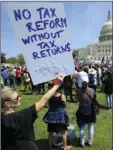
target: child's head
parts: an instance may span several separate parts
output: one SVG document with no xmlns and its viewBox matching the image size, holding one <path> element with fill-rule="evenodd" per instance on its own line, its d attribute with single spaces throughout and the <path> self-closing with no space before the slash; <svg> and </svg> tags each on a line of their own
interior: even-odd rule
<svg viewBox="0 0 113 150">
<path fill-rule="evenodd" d="M 55 85 L 53 83 L 49 83 L 48 86 L 48 90 L 49 90 Z M 61 92 L 62 86 L 60 86 L 57 90 L 56 92 Z"/>
</svg>

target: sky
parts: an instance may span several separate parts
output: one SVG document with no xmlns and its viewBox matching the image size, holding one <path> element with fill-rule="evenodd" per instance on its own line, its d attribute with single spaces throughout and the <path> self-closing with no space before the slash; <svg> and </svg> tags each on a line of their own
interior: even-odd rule
<svg viewBox="0 0 113 150">
<path fill-rule="evenodd" d="M 71 44 L 71 48 L 74 49 L 85 47 L 90 44 L 92 44 L 98 42 L 98 38 L 103 25 L 107 20 L 108 11 L 109 9 L 111 13 L 112 11 L 112 2 L 62 2 L 64 5 L 66 15 L 68 23 L 68 37 Z M 6 53 L 7 58 L 10 57 L 14 57 L 18 55 L 16 54 L 22 53 L 22 52 L 21 48 L 20 48 L 14 32 L 12 28 L 11 22 L 10 22 L 6 8 L 7 3 L 25 3 L 29 4 L 36 3 L 36 4 L 40 2 L 0 2 L 2 3 L 1 8 L 1 51 L 5 53 Z"/>
</svg>

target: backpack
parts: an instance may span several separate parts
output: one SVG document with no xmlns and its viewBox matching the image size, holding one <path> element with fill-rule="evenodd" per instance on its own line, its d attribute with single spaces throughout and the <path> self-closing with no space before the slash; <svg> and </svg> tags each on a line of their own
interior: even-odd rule
<svg viewBox="0 0 113 150">
<path fill-rule="evenodd" d="M 83 107 L 79 108 L 79 112 L 85 116 L 90 116 L 92 112 L 92 104 L 88 104 Z"/>
<path fill-rule="evenodd" d="M 95 85 L 95 79 L 94 74 L 90 74 L 89 77 L 89 86 L 91 86 Z"/>
<path fill-rule="evenodd" d="M 24 82 L 28 83 L 29 81 L 30 83 L 30 79 L 28 73 L 24 73 L 23 78 L 24 78 Z"/>
</svg>

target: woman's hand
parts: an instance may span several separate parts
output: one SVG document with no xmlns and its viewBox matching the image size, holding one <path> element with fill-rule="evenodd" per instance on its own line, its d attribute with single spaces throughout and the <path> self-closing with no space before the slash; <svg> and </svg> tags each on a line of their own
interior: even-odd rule
<svg viewBox="0 0 113 150">
<path fill-rule="evenodd" d="M 61 73 L 59 73 L 58 75 L 57 73 L 56 84 L 57 85 L 61 85 L 65 76 Z"/>
</svg>

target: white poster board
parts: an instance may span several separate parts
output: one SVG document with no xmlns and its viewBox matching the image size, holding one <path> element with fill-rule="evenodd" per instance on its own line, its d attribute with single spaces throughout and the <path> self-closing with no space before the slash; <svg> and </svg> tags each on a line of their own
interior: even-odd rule
<svg viewBox="0 0 113 150">
<path fill-rule="evenodd" d="M 61 72 L 66 75 L 70 75 L 70 74 L 74 73 L 74 62 L 72 56 L 71 45 L 68 38 L 68 34 L 67 31 L 68 27 L 68 23 L 67 19 L 65 15 L 64 6 L 60 3 L 45 3 L 30 4 L 28 5 L 24 3 L 25 4 L 11 4 L 7 5 L 8 14 L 12 24 L 12 26 L 17 37 L 19 43 L 29 71 L 34 85 L 55 79 L 57 73 Z"/>
</svg>

